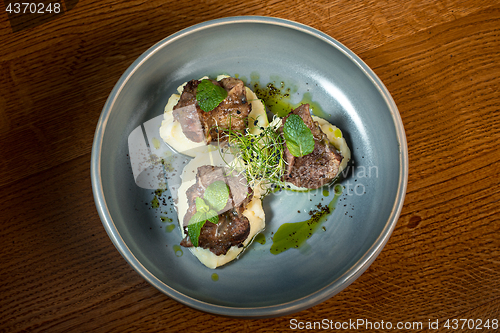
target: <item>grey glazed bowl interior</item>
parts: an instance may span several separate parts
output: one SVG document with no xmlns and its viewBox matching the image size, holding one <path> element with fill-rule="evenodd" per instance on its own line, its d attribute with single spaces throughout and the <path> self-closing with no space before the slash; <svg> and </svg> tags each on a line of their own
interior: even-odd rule
<svg viewBox="0 0 500 333">
<path fill-rule="evenodd" d="M 408 160 L 405 133 L 397 108 L 389 93 L 377 76 L 351 51 L 324 33 L 297 23 L 269 17 L 232 17 L 198 24 L 168 37 L 150 48 L 133 63 L 118 81 L 105 104 L 96 130 L 92 152 L 91 179 L 97 209 L 106 231 L 116 247 L 125 259 L 145 280 L 170 297 L 193 308 L 219 315 L 253 318 L 279 316 L 306 309 L 335 295 L 355 280 L 375 259 L 389 239 L 402 209 L 408 176 Z M 165 233 L 166 225 L 159 219 L 162 213 L 148 205 L 154 197 L 152 190 L 142 189 L 135 184 L 130 165 L 127 138 L 133 130 L 148 120 L 161 115 L 168 98 L 183 82 L 206 75 L 215 76 L 221 73 L 258 78 L 261 84 L 279 80 L 294 88 L 293 100 L 298 103 L 305 94 L 323 109 L 329 121 L 341 128 L 351 149 L 353 162 L 346 176 L 338 183 L 345 187 L 335 209 L 323 224 L 323 229 L 308 240 L 307 252 L 291 249 L 278 255 L 271 254 L 272 236 L 282 223 L 305 221 L 313 204 L 327 204 L 331 197 L 321 191 L 307 193 L 284 192 L 264 198 L 266 217 L 265 244 L 254 243 L 236 262 L 215 270 L 207 269 L 186 249 L 175 251 L 174 246 L 182 240 L 179 228 Z M 215 272 L 219 280 L 211 279 Z"/>
</svg>

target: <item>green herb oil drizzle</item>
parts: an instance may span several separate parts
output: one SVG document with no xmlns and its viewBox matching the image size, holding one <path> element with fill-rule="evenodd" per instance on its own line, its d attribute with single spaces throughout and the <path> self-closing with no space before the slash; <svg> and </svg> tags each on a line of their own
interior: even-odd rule
<svg viewBox="0 0 500 333">
<path fill-rule="evenodd" d="M 260 78 L 258 74 L 252 73 L 249 87 L 254 91 L 258 98 L 262 99 L 270 111 L 280 117 L 286 116 L 291 110 L 296 108 L 302 104 L 309 104 L 313 114 L 327 120 L 331 115 L 325 112 L 318 103 L 313 100 L 312 92 L 305 92 L 302 97 L 302 100 L 297 104 L 291 103 L 291 95 L 297 92 L 298 88 L 285 82 L 277 77 L 272 78 L 273 81 L 263 86 L 260 83 Z"/>
<path fill-rule="evenodd" d="M 152 199 L 151 203 L 151 207 L 155 209 L 159 208 L 160 204 L 160 203 L 157 196 L 156 196 Z"/>
<path fill-rule="evenodd" d="M 155 209 L 156 209 L 160 207 L 160 203 L 159 198 L 163 194 L 164 190 L 160 189 L 158 189 L 154 191 L 154 197 L 151 201 L 151 207 Z"/>
<path fill-rule="evenodd" d="M 276 86 L 276 82 L 272 82 L 263 87 L 258 83 L 254 83 L 252 89 L 260 100 L 261 98 L 270 111 L 280 117 L 282 117 L 286 115 L 292 110 L 292 106 L 290 102 L 290 88 L 285 88 L 284 82 L 280 82 L 278 87 Z"/>
<path fill-rule="evenodd" d="M 260 233 L 256 235 L 254 241 L 259 243 L 263 245 L 266 243 L 266 239 L 264 234 L 262 233 Z"/>
<path fill-rule="evenodd" d="M 328 119 L 332 116 L 331 115 L 325 112 L 317 102 L 313 101 L 312 95 L 310 92 L 306 92 L 303 96 L 301 101 L 296 107 L 302 104 L 309 104 L 310 107 L 313 115 L 320 117 L 324 119 Z"/>
<path fill-rule="evenodd" d="M 182 247 L 181 249 L 180 245 L 174 245 L 173 248 L 174 251 L 176 256 L 179 257 L 181 257 L 183 254 Z"/>
<path fill-rule="evenodd" d="M 160 218 L 163 223 L 172 223 L 173 221 L 173 219 L 168 217 L 169 216 L 161 216 Z"/>
<path fill-rule="evenodd" d="M 313 214 L 309 220 L 300 222 L 290 223 L 286 223 L 280 226 L 273 238 L 273 243 L 270 249 L 270 252 L 275 255 L 279 254 L 291 248 L 300 248 L 307 245 L 306 240 L 310 238 L 333 211 L 339 198 L 342 193 L 342 185 L 335 185 L 335 194 L 328 206 L 324 206 L 318 211 Z"/>
</svg>

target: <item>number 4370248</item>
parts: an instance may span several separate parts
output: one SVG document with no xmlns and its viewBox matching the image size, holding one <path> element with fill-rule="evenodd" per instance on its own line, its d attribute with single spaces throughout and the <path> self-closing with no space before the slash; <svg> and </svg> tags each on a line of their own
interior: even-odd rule
<svg viewBox="0 0 500 333">
<path fill-rule="evenodd" d="M 61 3 L 50 3 L 46 4 L 42 3 L 9 3 L 6 8 L 6 12 L 10 14 L 31 14 L 60 13 L 61 11 Z"/>
<path fill-rule="evenodd" d="M 480 319 L 449 319 L 444 323 L 443 327 L 454 330 L 459 329 L 465 329 L 467 328 L 472 330 L 475 329 L 499 329 L 499 319 L 491 319 L 493 320 L 488 319 L 484 322 Z"/>
</svg>

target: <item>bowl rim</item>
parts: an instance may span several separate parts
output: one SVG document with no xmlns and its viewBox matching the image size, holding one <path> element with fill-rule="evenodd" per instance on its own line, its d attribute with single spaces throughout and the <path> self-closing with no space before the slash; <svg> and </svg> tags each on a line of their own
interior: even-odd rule
<svg viewBox="0 0 500 333">
<path fill-rule="evenodd" d="M 307 309 L 328 299 L 339 293 L 353 282 L 372 264 L 388 241 L 394 229 L 402 210 L 406 193 L 408 178 L 408 150 L 405 132 L 401 117 L 394 100 L 385 86 L 375 73 L 355 54 L 342 44 L 330 36 L 312 27 L 296 22 L 280 18 L 263 16 L 232 16 L 208 21 L 193 25 L 177 32 L 163 39 L 152 46 L 137 58 L 128 68 L 120 78 L 111 92 L 103 108 L 95 131 L 91 157 L 91 184 L 96 208 L 103 225 L 112 242 L 124 259 L 149 283 L 169 297 L 185 305 L 201 311 L 224 316 L 244 318 L 264 318 L 281 316 Z M 101 175 L 101 151 L 104 134 L 111 110 L 123 87 L 139 67 L 158 50 L 179 39 L 202 30 L 214 27 L 241 23 L 266 24 L 279 26 L 305 33 L 320 39 L 339 50 L 361 69 L 377 88 L 389 108 L 395 128 L 399 146 L 399 170 L 398 189 L 390 215 L 382 231 L 373 244 L 350 269 L 326 286 L 306 296 L 282 304 L 259 307 L 233 307 L 213 304 L 190 297 L 172 288 L 160 280 L 145 268 L 133 254 L 120 235 L 107 206 L 104 196 Z"/>
</svg>

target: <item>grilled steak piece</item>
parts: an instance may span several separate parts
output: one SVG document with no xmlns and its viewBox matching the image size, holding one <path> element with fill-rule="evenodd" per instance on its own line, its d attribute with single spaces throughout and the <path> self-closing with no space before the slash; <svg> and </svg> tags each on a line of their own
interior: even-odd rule
<svg viewBox="0 0 500 333">
<path fill-rule="evenodd" d="M 217 255 L 222 255 L 227 253 L 231 246 L 241 246 L 248 236 L 250 231 L 250 224 L 247 218 L 242 214 L 252 195 L 251 189 L 247 186 L 245 177 L 241 175 L 228 174 L 228 168 L 205 165 L 198 168 L 196 179 L 196 183 L 189 188 L 186 193 L 188 200 L 188 209 L 183 221 L 183 225 L 186 236 L 187 234 L 187 226 L 191 218 L 196 212 L 195 197 L 202 197 L 207 187 L 214 182 L 220 180 L 224 181 L 229 186 L 229 198 L 225 207 L 219 213 L 217 225 L 207 221 L 201 230 L 198 242 L 199 247 L 207 249 Z M 193 246 L 188 236 L 181 241 L 180 245 L 187 247 Z"/>
<path fill-rule="evenodd" d="M 189 140 L 196 142 L 201 142 L 205 141 L 208 145 L 211 141 L 225 141 L 224 129 L 230 129 L 243 133 L 248 123 L 248 115 L 251 111 L 251 105 L 247 100 L 245 88 L 243 81 L 230 77 L 218 81 L 212 80 L 213 83 L 222 87 L 228 92 L 227 96 L 213 111 L 205 112 L 200 109 L 196 100 L 196 93 L 200 80 L 191 80 L 185 86 L 178 103 L 173 109 L 174 120 L 179 122 L 184 133 Z"/>
<path fill-rule="evenodd" d="M 303 104 L 290 112 L 301 117 L 305 124 L 311 131 L 313 135 L 315 144 L 314 149 L 310 154 L 300 157 L 296 157 L 291 154 L 285 144 L 284 147 L 284 156 L 287 163 L 287 170 L 284 177 L 284 181 L 294 184 L 295 186 L 313 189 L 321 187 L 331 181 L 337 176 L 342 157 L 335 147 L 329 141 L 326 135 L 322 132 L 318 123 L 314 122 L 309 111 L 309 104 Z M 283 124 L 285 123 L 288 116 L 285 116 Z"/>
</svg>

